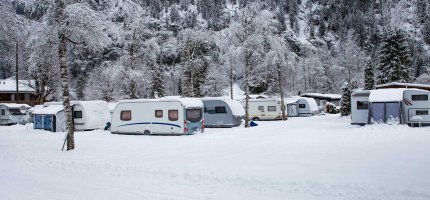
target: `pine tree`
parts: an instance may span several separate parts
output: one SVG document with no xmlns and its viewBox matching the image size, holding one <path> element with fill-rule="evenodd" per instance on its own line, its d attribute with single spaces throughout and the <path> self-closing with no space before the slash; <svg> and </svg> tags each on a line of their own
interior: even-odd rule
<svg viewBox="0 0 430 200">
<path fill-rule="evenodd" d="M 342 87 L 342 95 L 340 105 L 341 103 L 341 116 L 348 116 L 351 112 L 351 84 L 350 84 L 347 82 L 345 82 Z"/>
<path fill-rule="evenodd" d="M 164 97 L 165 95 L 164 76 L 162 66 L 158 66 L 153 66 L 151 71 L 152 75 L 152 91 L 150 95 L 152 97 L 156 97 L 156 96 L 160 97 Z M 155 95 L 156 94 L 158 95 Z"/>
<path fill-rule="evenodd" d="M 369 61 L 366 66 L 364 70 L 364 77 L 365 85 L 364 89 L 367 90 L 371 90 L 375 88 L 374 85 L 375 85 L 374 76 L 374 63 L 373 65 L 372 61 Z"/>
<path fill-rule="evenodd" d="M 411 68 L 410 66 L 411 60 L 407 45 L 406 44 L 406 40 L 403 33 L 397 30 L 392 33 L 386 37 L 383 41 L 382 47 L 379 53 L 379 63 L 378 70 L 379 72 L 377 78 L 378 83 L 381 84 L 392 82 L 411 82 Z"/>
</svg>

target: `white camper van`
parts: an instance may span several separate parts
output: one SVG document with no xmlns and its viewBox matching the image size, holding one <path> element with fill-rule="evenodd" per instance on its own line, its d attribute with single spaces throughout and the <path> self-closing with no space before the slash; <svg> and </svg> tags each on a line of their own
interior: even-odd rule
<svg viewBox="0 0 430 200">
<path fill-rule="evenodd" d="M 203 108 L 203 104 L 201 100 L 186 98 L 174 98 L 164 97 L 166 98 L 154 99 L 148 99 L 126 100 L 120 101 L 115 108 L 112 117 L 111 132 L 115 134 L 144 134 L 148 135 L 153 134 L 161 134 L 176 135 L 193 134 L 199 132 L 203 132 L 204 128 Z"/>
<path fill-rule="evenodd" d="M 30 107 L 29 105 L 25 104 L 5 103 L 4 104 L 0 104 L 0 125 L 11 125 L 20 123 L 21 124 L 25 124 L 29 120 L 29 116 L 27 112 L 27 111 Z"/>
<path fill-rule="evenodd" d="M 94 101 L 71 101 L 72 110 L 74 127 L 76 131 L 81 131 L 99 129 L 103 129 L 110 120 L 110 115 L 108 105 L 105 101 L 96 100 Z M 62 102 L 49 102 L 44 104 L 45 107 L 52 105 L 62 105 Z"/>
<path fill-rule="evenodd" d="M 364 125 L 368 123 L 369 119 L 369 96 L 371 91 L 367 90 L 355 90 L 351 95 L 351 124 L 360 125 Z"/>
</svg>

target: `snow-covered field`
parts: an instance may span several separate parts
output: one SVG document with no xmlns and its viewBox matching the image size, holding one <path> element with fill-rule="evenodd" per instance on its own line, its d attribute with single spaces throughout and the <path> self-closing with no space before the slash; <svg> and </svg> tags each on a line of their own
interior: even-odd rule
<svg viewBox="0 0 430 200">
<path fill-rule="evenodd" d="M 147 136 L 113 135 L 103 131 L 81 132 L 76 133 L 76 150 L 69 152 L 60 152 L 65 134 L 40 131 L 34 131 L 26 126 L 0 127 L 0 199 L 152 199 L 260 199 L 325 199 L 329 200 L 342 199 L 349 200 L 366 199 L 389 200 L 430 199 L 430 128 L 412 128 L 394 125 L 350 126 L 348 118 L 340 118 L 336 115 L 327 115 L 308 118 L 293 118 L 286 122 L 260 122 L 258 127 L 247 129 L 242 128 L 224 129 L 206 129 L 204 133 L 191 136 Z"/>
</svg>

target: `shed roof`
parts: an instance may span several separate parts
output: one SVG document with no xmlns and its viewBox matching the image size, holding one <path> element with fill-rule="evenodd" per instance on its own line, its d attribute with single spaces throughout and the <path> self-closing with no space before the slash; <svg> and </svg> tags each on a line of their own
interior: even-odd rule
<svg viewBox="0 0 430 200">
<path fill-rule="evenodd" d="M 421 89 L 425 90 L 430 91 L 430 85 L 424 84 L 410 83 L 406 83 L 393 82 L 389 83 L 378 85 L 375 86 L 376 89 L 394 88 L 412 88 Z"/>
<path fill-rule="evenodd" d="M 317 98 L 323 99 L 338 100 L 342 99 L 340 94 L 331 94 L 315 93 L 306 93 L 300 96 L 304 97 Z"/>
</svg>

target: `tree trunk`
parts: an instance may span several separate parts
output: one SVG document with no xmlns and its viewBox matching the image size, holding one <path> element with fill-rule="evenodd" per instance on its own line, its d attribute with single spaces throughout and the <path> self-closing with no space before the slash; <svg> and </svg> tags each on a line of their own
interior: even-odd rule
<svg viewBox="0 0 430 200">
<path fill-rule="evenodd" d="M 284 98 L 284 93 L 282 85 L 282 77 L 281 66 L 279 63 L 277 66 L 278 78 L 278 82 L 280 93 L 281 102 L 281 106 L 282 120 L 287 120 L 287 117 L 285 111 L 286 110 Z"/>
<path fill-rule="evenodd" d="M 246 97 L 245 108 L 245 128 L 249 128 L 250 126 L 249 109 L 249 87 L 250 71 L 249 60 L 248 53 L 246 50 L 245 65 L 245 93 Z"/>
<path fill-rule="evenodd" d="M 234 99 L 233 94 L 233 67 L 234 66 L 230 65 L 230 72 L 229 76 L 230 74 L 229 80 L 230 78 L 230 91 L 232 101 Z"/>
<path fill-rule="evenodd" d="M 75 149 L 74 136 L 74 127 L 72 117 L 72 111 L 70 103 L 69 89 L 68 82 L 68 69 L 67 65 L 66 56 L 67 38 L 64 32 L 59 32 L 59 49 L 58 49 L 60 68 L 60 73 L 62 82 L 63 96 L 63 102 L 64 110 L 66 117 L 66 121 L 67 143 L 67 151 Z M 64 13 L 64 0 L 57 0 L 57 13 L 58 21 L 61 27 L 63 25 Z"/>
<path fill-rule="evenodd" d="M 16 42 L 16 54 L 15 56 L 16 72 L 15 76 L 16 80 L 16 97 L 15 99 L 17 104 L 18 104 L 20 100 L 19 93 L 19 69 L 18 52 L 18 42 Z"/>
</svg>

